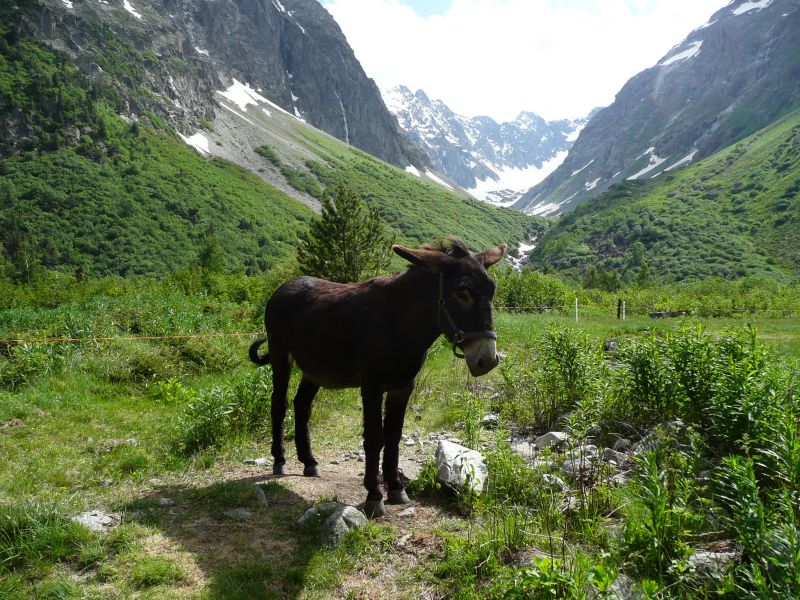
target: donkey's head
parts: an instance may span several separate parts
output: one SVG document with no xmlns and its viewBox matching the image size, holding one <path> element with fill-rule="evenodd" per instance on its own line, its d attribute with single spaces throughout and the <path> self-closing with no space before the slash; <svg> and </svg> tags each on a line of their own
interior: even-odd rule
<svg viewBox="0 0 800 600">
<path fill-rule="evenodd" d="M 413 264 L 426 269 L 438 276 L 438 303 L 435 309 L 440 330 L 451 341 L 455 352 L 456 346 L 462 350 L 471 374 L 476 377 L 485 374 L 497 366 L 499 360 L 496 350 L 496 336 L 494 332 L 492 314 L 492 301 L 496 286 L 485 270 L 505 256 L 506 244 L 478 253 L 471 253 L 460 239 L 452 238 L 448 243 L 416 249 L 410 249 L 397 245 L 392 247 L 396 253 Z"/>
</svg>

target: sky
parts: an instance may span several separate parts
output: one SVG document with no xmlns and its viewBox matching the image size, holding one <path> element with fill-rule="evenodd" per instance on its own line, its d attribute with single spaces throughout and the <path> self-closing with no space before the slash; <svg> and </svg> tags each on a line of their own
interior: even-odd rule
<svg viewBox="0 0 800 600">
<path fill-rule="evenodd" d="M 704 24 L 714 12 L 727 4 L 729 0 L 319 0 L 339 24 L 368 76 L 382 88 L 403 84 L 415 91 L 422 88 L 431 99 L 439 99 L 463 116 L 487 115 L 499 121 L 509 121 L 522 111 L 532 111 L 549 120 L 585 116 L 592 108 L 609 105 L 626 81 L 640 71 L 656 64 L 674 45 L 679 43 L 694 29 Z"/>
</svg>

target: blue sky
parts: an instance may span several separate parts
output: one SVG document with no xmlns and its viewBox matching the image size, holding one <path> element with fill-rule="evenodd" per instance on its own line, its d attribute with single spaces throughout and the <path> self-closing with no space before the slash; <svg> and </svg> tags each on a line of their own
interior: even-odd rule
<svg viewBox="0 0 800 600">
<path fill-rule="evenodd" d="M 728 4 L 729 0 L 320 0 L 339 24 L 367 74 L 383 89 L 402 83 L 413 90 L 422 89 L 433 99 L 439 99 L 464 116 L 487 115 L 499 121 L 511 120 L 521 111 L 532 111 L 548 119 L 584 117 L 594 107 L 608 105 L 627 80 L 641 70 L 653 66 L 694 29 L 706 23 L 711 15 Z"/>
</svg>

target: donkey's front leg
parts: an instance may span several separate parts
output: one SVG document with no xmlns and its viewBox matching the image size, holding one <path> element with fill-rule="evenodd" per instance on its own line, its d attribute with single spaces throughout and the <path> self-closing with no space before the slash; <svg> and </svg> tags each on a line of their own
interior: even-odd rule
<svg viewBox="0 0 800 600">
<path fill-rule="evenodd" d="M 385 515 L 385 510 L 382 492 L 380 488 L 378 479 L 380 454 L 384 444 L 384 436 L 382 424 L 382 409 L 383 393 L 379 387 L 370 387 L 364 386 L 362 390 L 363 420 L 363 432 L 365 459 L 365 468 L 364 485 L 368 493 L 364 508 L 365 514 L 369 517 L 379 517 Z"/>
<path fill-rule="evenodd" d="M 413 380 L 407 387 L 399 390 L 390 391 L 387 395 L 386 406 L 386 414 L 384 420 L 384 429 L 385 445 L 383 459 L 383 477 L 388 493 L 388 503 L 393 504 L 405 504 L 410 502 L 400 478 L 398 466 L 399 460 L 399 443 L 401 439 L 405 414 L 409 398 L 413 390 Z"/>
</svg>

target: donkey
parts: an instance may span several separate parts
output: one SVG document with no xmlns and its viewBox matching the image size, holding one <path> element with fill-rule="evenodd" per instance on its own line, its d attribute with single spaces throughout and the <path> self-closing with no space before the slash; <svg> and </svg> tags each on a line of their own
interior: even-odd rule
<svg viewBox="0 0 800 600">
<path fill-rule="evenodd" d="M 341 284 L 311 277 L 300 277 L 283 284 L 268 301 L 265 312 L 266 335 L 250 345 L 249 358 L 257 365 L 272 364 L 273 389 L 271 403 L 273 474 L 285 475 L 283 424 L 287 407 L 287 392 L 292 364 L 296 362 L 303 375 L 294 399 L 296 448 L 306 476 L 320 477 L 318 463 L 311 450 L 309 424 L 313 399 L 320 388 L 361 387 L 365 460 L 364 485 L 368 493 L 364 508 L 370 518 L 386 514 L 379 482 L 379 457 L 383 448 L 383 479 L 389 503 L 402 504 L 410 502 L 398 472 L 399 447 L 407 404 L 430 346 L 441 333 L 450 340 L 454 354 L 465 359 L 472 376 L 485 375 L 499 363 L 492 317 L 492 300 L 496 287 L 485 270 L 505 256 L 506 244 L 478 253 L 471 253 L 459 238 L 451 238 L 448 242 L 413 250 L 396 244 L 391 249 L 411 264 L 407 271 L 359 283 Z M 259 356 L 259 347 L 267 341 L 269 353 Z M 385 415 L 382 402 L 386 394 Z"/>
</svg>

